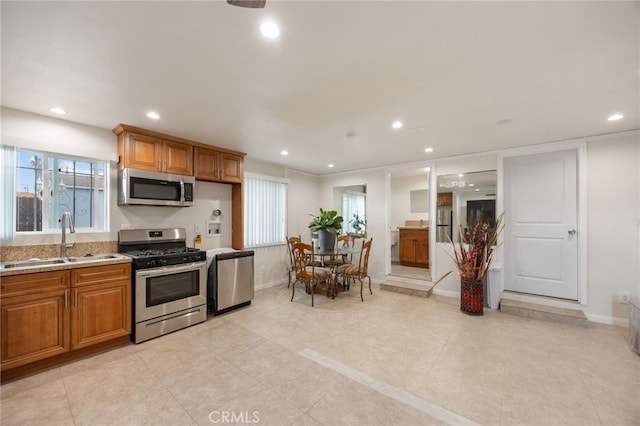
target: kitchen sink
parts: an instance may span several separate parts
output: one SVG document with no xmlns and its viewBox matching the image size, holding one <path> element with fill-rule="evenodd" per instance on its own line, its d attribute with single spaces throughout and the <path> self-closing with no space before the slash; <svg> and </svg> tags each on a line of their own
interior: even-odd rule
<svg viewBox="0 0 640 426">
<path fill-rule="evenodd" d="M 66 263 L 65 259 L 59 258 L 54 259 L 36 260 L 32 260 L 13 262 L 4 263 L 0 264 L 0 269 L 20 268 L 45 266 L 58 264 L 62 264 Z"/>
<path fill-rule="evenodd" d="M 90 255 L 81 257 L 77 257 L 67 258 L 66 261 L 74 263 L 77 262 L 82 262 L 93 261 L 113 259 L 120 258 L 120 256 L 119 255 L 111 254 L 104 254 L 102 255 Z"/>
<path fill-rule="evenodd" d="M 0 270 L 14 269 L 25 269 L 39 267 L 51 266 L 63 264 L 71 264 L 92 263 L 105 260 L 118 259 L 126 258 L 126 256 L 119 254 L 100 254 L 98 255 L 90 255 L 79 257 L 56 258 L 44 259 L 35 259 L 23 261 L 0 263 Z"/>
</svg>

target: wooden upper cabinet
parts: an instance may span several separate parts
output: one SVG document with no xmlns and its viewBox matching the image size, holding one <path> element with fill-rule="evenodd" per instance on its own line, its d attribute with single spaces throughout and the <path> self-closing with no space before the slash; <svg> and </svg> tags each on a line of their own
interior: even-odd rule
<svg viewBox="0 0 640 426">
<path fill-rule="evenodd" d="M 437 196 L 437 206 L 452 206 L 453 204 L 453 196 L 452 192 L 447 192 L 449 193 L 438 193 Z"/>
<path fill-rule="evenodd" d="M 194 152 L 194 172 L 196 179 L 200 180 L 229 183 L 241 183 L 243 179 L 243 156 L 201 147 L 195 147 Z"/>
<path fill-rule="evenodd" d="M 167 173 L 186 175 L 193 175 L 193 146 L 187 144 L 171 141 L 164 140 L 164 166 Z"/>
<path fill-rule="evenodd" d="M 113 130 L 118 136 L 118 149 L 120 156 L 120 168 L 133 168 L 143 170 L 185 175 L 193 175 L 193 145 L 183 142 L 164 138 L 159 135 L 147 134 L 141 129 L 135 129 L 141 131 L 131 131 L 129 126 L 120 125 Z"/>
</svg>

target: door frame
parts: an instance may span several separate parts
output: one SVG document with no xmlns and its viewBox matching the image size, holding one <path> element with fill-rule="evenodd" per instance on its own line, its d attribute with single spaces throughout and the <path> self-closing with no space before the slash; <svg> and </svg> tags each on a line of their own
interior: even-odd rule
<svg viewBox="0 0 640 426">
<path fill-rule="evenodd" d="M 501 212 L 505 210 L 504 199 L 504 162 L 506 158 L 571 150 L 576 150 L 577 172 L 577 233 L 578 237 L 577 250 L 577 280 L 578 302 L 582 305 L 587 305 L 587 292 L 588 288 L 587 275 L 588 268 L 587 259 L 587 154 L 587 139 L 575 139 L 565 141 L 511 149 L 498 152 L 497 189 L 496 211 Z M 504 268 L 499 269 L 501 280 L 500 291 L 504 293 Z M 504 265 L 504 250 L 500 250 L 500 262 Z M 500 242 L 504 245 L 504 237 L 500 236 Z"/>
<path fill-rule="evenodd" d="M 428 184 L 429 194 L 429 219 L 435 216 L 435 197 L 434 193 L 435 183 L 435 160 L 425 160 L 410 163 L 405 163 L 398 165 L 388 166 L 384 168 L 385 178 L 385 248 L 384 258 L 385 264 L 384 270 L 385 274 L 385 279 L 391 279 L 397 282 L 409 283 L 421 285 L 427 285 L 433 282 L 433 268 L 435 264 L 433 256 L 431 256 L 431 248 L 435 242 L 435 233 L 429 232 L 429 248 L 430 252 L 429 269 L 431 274 L 431 280 L 421 280 L 391 275 L 391 225 L 390 221 L 391 215 L 391 174 L 406 170 L 430 167 Z"/>
</svg>

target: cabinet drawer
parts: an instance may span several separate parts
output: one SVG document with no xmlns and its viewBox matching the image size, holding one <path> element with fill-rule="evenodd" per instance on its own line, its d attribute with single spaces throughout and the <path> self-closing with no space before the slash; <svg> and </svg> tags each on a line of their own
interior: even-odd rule
<svg viewBox="0 0 640 426">
<path fill-rule="evenodd" d="M 9 276 L 2 277 L 0 281 L 0 298 L 19 296 L 47 291 L 64 290 L 69 288 L 70 278 L 69 271 L 60 271 L 42 272 Z"/>
<path fill-rule="evenodd" d="M 122 263 L 120 264 L 116 264 L 101 266 L 73 269 L 71 272 L 71 282 L 74 287 L 126 280 L 131 280 L 131 271 L 129 263 Z"/>
</svg>

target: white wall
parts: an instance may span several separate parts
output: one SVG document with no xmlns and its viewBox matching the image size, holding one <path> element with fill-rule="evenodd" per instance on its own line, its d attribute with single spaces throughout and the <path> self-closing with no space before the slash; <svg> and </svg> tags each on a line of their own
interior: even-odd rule
<svg viewBox="0 0 640 426">
<path fill-rule="evenodd" d="M 321 196 L 318 176 L 294 170 L 288 169 L 285 174 L 291 181 L 288 186 L 288 210 L 287 208 L 288 235 L 293 236 L 300 235 L 304 241 L 310 242 L 311 238 L 308 226 L 313 217 L 318 215 L 320 206 L 324 209 L 333 208 L 333 190 Z"/>
<path fill-rule="evenodd" d="M 638 235 L 640 223 L 640 136 L 636 134 L 617 138 L 593 141 L 587 143 L 588 180 L 587 185 L 588 305 L 583 308 L 589 318 L 597 321 L 623 324 L 628 317 L 626 305 L 617 302 L 618 291 L 625 291 L 640 297 L 640 241 Z"/>
<path fill-rule="evenodd" d="M 383 279 L 385 275 L 385 246 L 389 244 L 388 233 L 385 227 L 387 211 L 387 205 L 385 197 L 385 173 L 383 169 L 374 169 L 319 177 L 319 183 L 318 201 L 320 199 L 320 206 L 324 208 L 336 208 L 333 204 L 333 187 L 366 184 L 366 202 L 367 238 L 373 238 L 373 242 L 369 262 L 369 274 L 374 279 Z"/>
<path fill-rule="evenodd" d="M 411 213 L 410 196 L 410 191 L 424 189 L 428 189 L 428 173 L 420 176 L 391 177 L 391 186 L 390 190 L 391 204 L 393 207 L 390 212 L 390 218 L 389 223 L 391 229 L 395 229 L 399 226 L 405 226 L 405 221 L 410 220 L 418 220 L 422 219 L 427 221 L 429 217 L 428 212 L 416 213 Z"/>
</svg>

